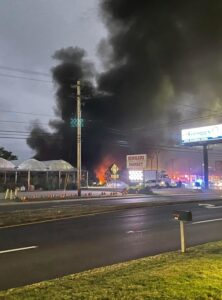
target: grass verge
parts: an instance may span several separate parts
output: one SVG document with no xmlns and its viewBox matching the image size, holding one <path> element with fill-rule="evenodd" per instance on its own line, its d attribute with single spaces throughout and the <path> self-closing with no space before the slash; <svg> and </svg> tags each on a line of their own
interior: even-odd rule
<svg viewBox="0 0 222 300">
<path fill-rule="evenodd" d="M 152 203 L 131 203 L 127 204 L 102 205 L 74 204 L 74 206 L 64 207 L 45 208 L 37 209 L 21 210 L 17 210 L 9 212 L 0 212 L 0 227 L 13 226 L 13 225 L 26 224 L 36 222 L 49 221 L 54 220 L 58 220 L 62 218 L 77 217 L 98 213 L 102 213 L 120 210 L 134 208 L 138 208 L 143 207 L 152 206 Z"/>
<path fill-rule="evenodd" d="M 32 285 L 0 292 L 0 299 L 10 300 L 37 299 L 52 299 L 56 300 L 65 299 L 86 299 L 97 300 L 102 299 L 119 300 L 137 300 L 141 299 L 162 300 L 168 299 L 179 300 L 185 299 L 190 300 L 196 299 L 201 300 L 205 299 L 222 300 L 222 242 L 216 242 L 190 248 L 186 255 L 175 252 L 155 256 L 128 262 L 67 276 L 61 278 Z"/>
<path fill-rule="evenodd" d="M 10 226 L 13 225 L 26 224 L 36 222 L 55 220 L 63 218 L 76 217 L 82 216 L 95 213 L 102 213 L 107 211 L 111 211 L 119 208 L 114 206 L 105 206 L 95 205 L 91 206 L 83 205 L 76 205 L 73 207 L 64 207 L 41 209 L 19 210 L 14 211 L 10 212 L 6 212 L 0 213 L 0 227 Z"/>
</svg>

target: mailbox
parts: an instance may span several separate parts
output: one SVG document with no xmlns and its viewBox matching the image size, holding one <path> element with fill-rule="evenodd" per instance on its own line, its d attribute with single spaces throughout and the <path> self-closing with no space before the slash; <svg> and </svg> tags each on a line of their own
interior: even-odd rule
<svg viewBox="0 0 222 300">
<path fill-rule="evenodd" d="M 173 214 L 173 218 L 174 220 L 185 221 L 192 221 L 192 215 L 191 211 L 174 211 Z"/>
</svg>

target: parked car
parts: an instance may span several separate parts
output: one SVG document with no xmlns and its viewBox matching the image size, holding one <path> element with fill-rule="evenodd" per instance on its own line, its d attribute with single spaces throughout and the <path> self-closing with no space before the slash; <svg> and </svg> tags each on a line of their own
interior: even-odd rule
<svg viewBox="0 0 222 300">
<path fill-rule="evenodd" d="M 167 187 L 167 185 L 165 181 L 161 180 L 149 180 L 145 182 L 145 187 L 149 187 L 153 188 L 151 187 L 156 188 L 160 188 Z"/>
</svg>

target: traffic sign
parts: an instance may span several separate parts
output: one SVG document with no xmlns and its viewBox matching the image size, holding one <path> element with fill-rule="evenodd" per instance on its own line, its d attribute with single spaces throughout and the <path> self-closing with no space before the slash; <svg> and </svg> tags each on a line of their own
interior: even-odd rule
<svg viewBox="0 0 222 300">
<path fill-rule="evenodd" d="M 119 178 L 119 175 L 117 174 L 113 175 L 115 174 L 111 174 L 111 178 L 115 180 Z"/>
<path fill-rule="evenodd" d="M 118 173 L 119 169 L 117 165 L 115 164 L 113 164 L 110 168 L 111 171 L 113 175 L 116 175 Z"/>
</svg>

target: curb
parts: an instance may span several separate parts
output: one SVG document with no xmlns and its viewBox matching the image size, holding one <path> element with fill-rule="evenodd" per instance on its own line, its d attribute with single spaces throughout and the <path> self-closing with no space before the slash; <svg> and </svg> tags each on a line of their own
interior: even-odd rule
<svg viewBox="0 0 222 300">
<path fill-rule="evenodd" d="M 127 195 L 122 196 L 118 196 L 94 197 L 83 197 L 79 198 L 75 197 L 76 198 L 62 199 L 51 199 L 53 200 L 45 199 L 38 200 L 24 201 L 17 201 L 3 202 L 1 203 L 0 201 L 0 206 L 15 205 L 34 204 L 45 203 L 68 202 L 75 201 L 77 202 L 83 200 L 81 201 L 90 200 L 108 200 L 106 199 L 113 200 L 117 200 L 133 198 L 136 199 L 144 198 L 152 196 L 156 196 L 154 195 L 144 195 L 140 194 L 142 195 L 131 195 L 125 196 Z M 158 194 L 158 197 L 162 197 L 164 196 L 159 196 Z"/>
</svg>

